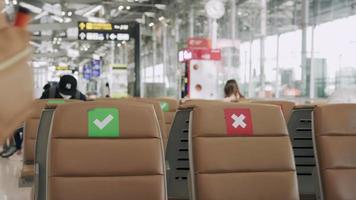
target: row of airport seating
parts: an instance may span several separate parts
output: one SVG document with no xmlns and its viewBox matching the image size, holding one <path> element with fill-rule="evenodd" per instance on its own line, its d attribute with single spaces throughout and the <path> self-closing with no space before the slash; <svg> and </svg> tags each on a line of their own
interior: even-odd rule
<svg viewBox="0 0 356 200">
<path fill-rule="evenodd" d="M 23 157 L 24 165 L 21 176 L 22 178 L 20 184 L 22 186 L 30 185 L 33 181 L 34 172 L 35 142 L 36 142 L 39 123 L 43 109 L 52 105 L 56 105 L 64 103 L 73 102 L 78 102 L 75 100 L 66 100 L 51 99 L 47 100 L 36 100 L 33 106 L 34 108 L 31 116 L 26 120 L 24 130 L 25 134 L 24 135 L 24 159 Z M 135 100 L 140 102 L 153 105 L 160 127 L 162 131 L 162 136 L 165 144 L 166 144 L 171 125 L 176 111 L 178 106 L 178 104 L 176 100 L 168 98 L 152 99 L 145 99 L 133 98 L 129 100 L 127 99 L 121 99 L 121 101 L 128 100 L 126 101 L 131 101 Z M 109 99 L 100 99 L 103 100 L 111 100 Z"/>
<path fill-rule="evenodd" d="M 298 178 L 300 198 L 303 199 L 356 199 L 356 194 L 353 189 L 356 181 L 355 170 L 356 165 L 355 160 L 355 148 L 351 146 L 356 142 L 352 138 L 356 135 L 355 122 L 356 105 L 351 104 L 329 105 L 317 106 L 313 105 L 301 106 L 293 106 L 291 102 L 275 101 L 257 101 L 249 103 L 259 103 L 277 105 L 283 110 L 284 117 L 288 123 L 288 128 L 293 147 Z M 173 123 L 172 131 L 170 137 L 179 146 L 178 151 L 185 150 L 189 150 L 191 146 L 186 147 L 184 143 L 176 141 L 186 141 L 191 138 L 182 136 L 182 133 L 188 133 L 193 123 L 191 116 L 195 111 L 194 106 L 186 106 L 186 108 L 178 111 L 176 115 L 177 122 Z M 169 154 L 175 148 L 167 149 L 166 157 L 180 164 L 179 170 L 173 170 L 170 175 L 181 181 L 176 186 L 187 185 L 187 177 L 179 177 L 181 170 L 191 170 L 192 165 L 190 160 L 193 156 L 172 158 Z M 178 187 L 170 186 L 167 191 L 172 192 L 170 196 L 174 195 L 187 197 L 186 191 L 179 190 Z M 265 198 L 260 197 L 256 198 L 251 197 L 245 199 L 276 199 L 271 197 Z M 330 157 L 328 151 L 333 151 L 334 147 L 336 152 Z M 343 140 L 348 140 L 348 143 L 342 143 Z M 269 127 L 265 123 L 264 128 Z M 180 155 L 176 151 L 174 155 Z M 321 149 L 326 145 L 328 148 Z M 168 143 L 168 148 L 172 144 Z M 332 139 L 331 136 L 337 136 Z M 324 156 L 321 159 L 320 154 Z M 326 122 L 328 126 L 324 125 Z M 222 194 L 225 192 L 218 192 Z M 168 178 L 170 177 L 169 171 Z M 195 104 L 201 104 L 196 102 Z M 325 111 L 328 110 L 333 112 Z"/>
<path fill-rule="evenodd" d="M 176 101 L 168 99 L 133 99 L 101 100 L 93 102 L 70 102 L 54 100 L 38 101 L 38 111 L 25 124 L 25 154 L 23 176 L 24 183 L 34 177 L 34 200 L 90 199 L 240 199 L 300 199 L 306 199 L 309 193 L 312 197 L 319 194 L 321 199 L 356 199 L 356 193 L 351 189 L 355 182 L 355 150 L 352 146 L 356 132 L 354 122 L 355 105 L 297 106 L 290 102 L 276 101 L 255 101 L 248 103 L 224 103 L 216 101 L 187 101 L 178 108 Z M 89 114 L 92 110 L 109 108 L 117 111 L 119 136 L 91 136 Z M 98 115 L 99 123 L 104 123 L 105 119 Z M 315 150 L 319 162 L 315 162 L 313 146 Z M 314 124 L 314 135 L 310 132 Z M 342 120 L 341 126 L 337 124 L 338 120 Z"/>
</svg>

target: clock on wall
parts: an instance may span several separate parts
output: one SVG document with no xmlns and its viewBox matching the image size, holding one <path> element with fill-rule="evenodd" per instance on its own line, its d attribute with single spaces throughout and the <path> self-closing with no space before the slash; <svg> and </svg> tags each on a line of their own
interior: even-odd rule
<svg viewBox="0 0 356 200">
<path fill-rule="evenodd" d="M 205 8 L 206 11 L 208 16 L 209 17 L 213 19 L 217 19 L 221 18 L 224 14 L 225 12 L 224 3 L 222 1 L 218 0 L 210 0 L 210 1 L 206 3 Z"/>
</svg>

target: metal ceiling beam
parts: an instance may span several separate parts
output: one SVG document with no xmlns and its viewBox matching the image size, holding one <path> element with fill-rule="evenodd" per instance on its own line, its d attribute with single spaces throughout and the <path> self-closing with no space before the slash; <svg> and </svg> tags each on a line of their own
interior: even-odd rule
<svg viewBox="0 0 356 200">
<path fill-rule="evenodd" d="M 51 23 L 37 24 L 33 24 L 28 26 L 28 31 L 33 32 L 37 32 L 47 30 L 54 30 L 58 31 L 63 30 L 67 30 L 69 28 L 73 28 L 77 27 L 77 23 L 73 22 L 69 23 Z"/>
<path fill-rule="evenodd" d="M 67 52 L 65 51 L 58 51 L 60 52 L 52 53 L 36 54 L 33 55 L 35 59 L 48 58 L 58 58 L 65 57 L 67 56 Z"/>
<path fill-rule="evenodd" d="M 248 1 L 249 0 L 237 0 L 236 2 L 236 6 L 238 6 Z"/>
</svg>

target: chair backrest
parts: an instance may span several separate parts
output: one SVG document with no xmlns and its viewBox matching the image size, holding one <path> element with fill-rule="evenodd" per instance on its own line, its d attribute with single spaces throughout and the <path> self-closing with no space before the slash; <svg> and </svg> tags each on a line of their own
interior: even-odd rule
<svg viewBox="0 0 356 200">
<path fill-rule="evenodd" d="M 292 111 L 292 113 L 288 122 L 288 129 L 291 140 L 294 153 L 298 182 L 301 199 L 317 195 L 317 180 L 316 167 L 313 147 L 312 132 L 312 114 L 314 107 L 302 105 L 297 105 Z"/>
<path fill-rule="evenodd" d="M 241 104 L 208 102 L 196 106 L 191 115 L 191 123 L 189 133 L 190 176 L 192 181 L 192 199 L 206 200 L 215 199 L 233 200 L 238 199 L 247 199 L 251 200 L 264 199 L 299 199 L 297 180 L 292 149 L 285 122 L 279 107 L 271 105 L 253 104 Z"/>
<path fill-rule="evenodd" d="M 192 108 L 186 109 L 179 109 L 176 114 L 171 127 L 168 141 L 166 149 L 167 178 L 167 183 L 168 195 L 169 199 L 189 199 L 189 189 L 188 184 L 189 168 L 188 139 L 189 121 L 190 115 Z"/>
<path fill-rule="evenodd" d="M 50 140 L 47 157 L 47 181 L 48 187 L 47 200 L 55 200 L 59 199 L 74 200 L 82 199 L 89 200 L 105 199 L 105 200 L 128 199 L 167 199 L 165 169 L 163 145 L 158 122 L 152 106 L 134 102 L 106 101 L 93 101 L 95 102 L 77 103 L 62 105 L 57 108 L 53 117 Z"/>
<path fill-rule="evenodd" d="M 201 103 L 210 102 L 216 102 L 218 101 L 206 100 L 187 100 L 184 104 L 180 105 L 176 114 L 173 121 L 172 126 L 170 130 L 166 151 L 167 177 L 168 195 L 169 199 L 189 199 L 189 159 L 188 136 L 190 121 L 190 114 L 195 106 Z"/>
<path fill-rule="evenodd" d="M 33 111 L 28 119 L 25 121 L 24 126 L 24 150 L 23 148 L 24 156 L 24 164 L 34 164 L 35 146 L 39 124 L 39 123 L 42 112 L 46 105 L 51 105 L 60 104 L 68 102 L 75 102 L 76 100 L 53 99 L 52 99 L 43 99 L 39 100 L 35 100 L 35 102 L 33 106 Z"/>
<path fill-rule="evenodd" d="M 39 124 L 38 132 L 36 140 L 35 153 L 35 158 L 34 162 L 35 166 L 35 175 L 34 179 L 33 190 L 34 200 L 46 200 L 46 192 L 47 186 L 46 186 L 47 154 L 47 149 L 49 141 L 49 135 L 51 127 L 51 124 L 55 109 L 55 107 L 51 107 L 49 108 L 45 108 L 42 113 Z"/>
<path fill-rule="evenodd" d="M 165 123 L 165 118 L 161 105 L 160 101 L 152 99 L 144 98 L 133 98 L 129 99 L 121 99 L 121 101 L 129 101 L 133 100 L 139 102 L 151 105 L 153 105 L 159 124 L 159 125 L 161 132 L 164 145 L 164 147 L 166 147 L 168 139 L 168 133 L 166 130 L 166 125 L 165 127 L 166 121 Z"/>
<path fill-rule="evenodd" d="M 33 105 L 33 111 L 30 116 L 26 120 L 24 124 L 24 138 L 23 142 L 24 146 L 23 151 L 24 156 L 23 158 L 24 164 L 33 164 L 34 162 L 34 151 L 37 134 L 39 122 L 41 115 L 42 111 L 46 105 L 48 101 L 49 100 L 35 100 L 35 102 Z"/>
<path fill-rule="evenodd" d="M 112 101 L 131 102 L 139 102 L 145 104 L 153 105 L 159 124 L 163 140 L 164 147 L 166 147 L 168 139 L 168 134 L 170 133 L 166 131 L 166 126 L 165 116 L 163 111 L 161 107 L 161 103 L 160 101 L 156 99 L 142 98 L 134 98 L 128 97 L 126 98 L 119 98 L 121 99 L 115 98 L 102 98 L 95 100 L 98 101 Z"/>
<path fill-rule="evenodd" d="M 174 99 L 168 98 L 158 98 L 154 99 L 157 100 L 160 102 L 161 108 L 163 112 L 165 120 L 165 131 L 168 135 L 167 136 L 169 137 L 170 130 L 176 113 L 178 108 L 178 101 Z"/>
<path fill-rule="evenodd" d="M 35 174 L 34 179 L 33 190 L 34 200 L 46 200 L 46 192 L 47 188 L 46 181 L 47 159 L 47 149 L 49 141 L 49 137 L 50 133 L 52 120 L 56 107 L 57 107 L 65 103 L 81 102 L 77 100 L 65 100 L 57 99 L 55 100 L 51 100 L 47 102 L 47 104 L 42 112 L 39 124 L 36 141 L 35 146 L 35 158 L 34 162 L 35 166 L 34 168 Z"/>
<path fill-rule="evenodd" d="M 281 109 L 286 122 L 288 122 L 290 118 L 292 111 L 296 104 L 295 103 L 290 101 L 276 100 L 253 100 L 249 102 L 252 103 L 254 103 L 267 104 L 280 106 Z"/>
<path fill-rule="evenodd" d="M 323 199 L 327 200 L 350 199 L 356 199 L 356 192 L 355 188 L 356 184 L 356 104 L 336 104 L 332 105 L 317 106 L 314 111 L 313 116 L 313 122 L 314 138 L 317 161 L 317 165 L 320 176 L 322 195 Z"/>
</svg>

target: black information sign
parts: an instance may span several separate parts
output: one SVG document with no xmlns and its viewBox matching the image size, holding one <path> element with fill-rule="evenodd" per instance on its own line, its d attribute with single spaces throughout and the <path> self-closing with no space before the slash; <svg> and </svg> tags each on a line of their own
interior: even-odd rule
<svg viewBox="0 0 356 200">
<path fill-rule="evenodd" d="M 134 53 L 135 57 L 134 60 L 135 66 L 134 71 L 135 77 L 135 81 L 132 83 L 134 87 L 128 91 L 130 95 L 139 97 L 141 89 L 140 87 L 141 81 L 140 82 L 141 76 L 140 59 L 140 43 L 141 45 L 140 36 L 141 36 L 140 31 L 140 24 L 136 22 L 130 22 L 121 24 L 107 23 L 80 22 L 78 22 L 78 40 L 96 40 L 103 41 L 107 40 L 111 41 L 134 40 Z"/>
<path fill-rule="evenodd" d="M 78 39 L 81 40 L 103 41 L 107 40 L 112 41 L 126 41 L 130 40 L 132 32 L 133 26 L 133 25 L 129 23 L 127 24 L 119 24 L 105 23 L 83 22 L 78 22 Z"/>
</svg>

